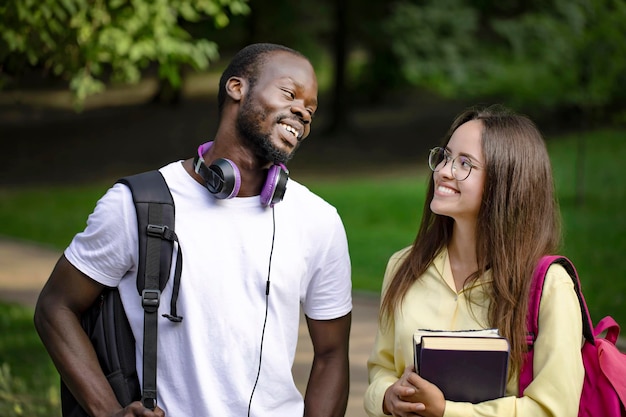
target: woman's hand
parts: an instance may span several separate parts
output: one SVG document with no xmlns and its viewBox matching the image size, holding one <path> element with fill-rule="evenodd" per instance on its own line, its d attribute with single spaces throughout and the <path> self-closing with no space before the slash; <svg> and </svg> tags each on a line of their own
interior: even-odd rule
<svg viewBox="0 0 626 417">
<path fill-rule="evenodd" d="M 417 375 L 414 371 L 414 367 L 410 366 L 405 369 L 403 374 L 399 380 L 386 390 L 383 403 L 383 410 L 385 414 L 401 417 L 410 416 L 433 417 L 442 417 L 445 409 L 445 399 L 442 392 L 438 387 Z"/>
</svg>

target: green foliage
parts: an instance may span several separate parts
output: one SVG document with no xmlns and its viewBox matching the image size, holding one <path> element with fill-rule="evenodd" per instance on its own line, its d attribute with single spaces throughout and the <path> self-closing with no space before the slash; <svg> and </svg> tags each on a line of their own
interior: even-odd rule
<svg viewBox="0 0 626 417">
<path fill-rule="evenodd" d="M 25 67 L 37 67 L 67 79 L 79 105 L 90 95 L 102 91 L 108 79 L 115 82 L 134 83 L 140 80 L 143 70 L 153 63 L 158 65 L 160 77 L 176 88 L 181 84 L 181 67 L 187 65 L 198 70 L 206 69 L 210 62 L 218 58 L 217 45 L 206 39 L 194 39 L 182 25 L 187 24 L 212 24 L 221 28 L 229 24 L 229 15 L 248 13 L 247 0 L 156 0 L 152 1 L 140 0 L 127 1 L 115 0 L 17 0 L 0 4 L 0 60 L 5 74 L 20 74 Z"/>
<path fill-rule="evenodd" d="M 626 15 L 626 3 L 621 0 L 556 0 L 518 4 L 517 9 L 507 8 L 505 3 L 464 0 L 426 1 L 419 2 L 402 0 L 394 3 L 394 10 L 385 25 L 388 34 L 393 40 L 393 49 L 401 61 L 405 78 L 415 85 L 433 90 L 448 97 L 482 98 L 487 96 L 504 97 L 509 106 L 519 108 L 539 107 L 543 109 L 566 108 L 579 108 L 591 119 L 616 104 L 623 105 L 626 98 Z"/>
<path fill-rule="evenodd" d="M 53 365 L 38 337 L 32 321 L 33 310 L 16 305 L 0 303 L 0 353 L 0 413 L 3 417 L 46 416 L 60 415 L 59 386 L 59 378 Z"/>
<path fill-rule="evenodd" d="M 491 88 L 486 85 L 484 91 L 488 93 L 497 92 L 493 88 L 504 87 L 502 91 L 517 91 L 517 102 L 535 102 L 545 107 L 561 104 L 576 106 L 588 111 L 608 106 L 618 95 L 625 92 L 623 84 L 626 80 L 626 46 L 623 41 L 626 31 L 626 2 L 611 0 L 554 0 L 552 10 L 526 13 L 518 19 L 493 19 L 494 30 L 503 37 L 510 46 L 510 61 L 499 63 L 502 67 Z"/>
<path fill-rule="evenodd" d="M 8 363 L 2 363 L 0 366 L 0 414 L 4 417 L 43 416 L 49 416 L 60 415 L 59 392 L 51 386 L 47 387 L 42 393 L 32 391 L 32 386 L 28 386 L 22 379 L 14 377 L 11 373 L 10 367 Z"/>
<path fill-rule="evenodd" d="M 422 86 L 447 96 L 453 96 L 460 87 L 467 86 L 481 61 L 476 45 L 475 34 L 478 29 L 478 12 L 461 0 L 447 0 L 437 1 L 431 0 L 419 5 L 406 1 L 400 1 L 395 4 L 390 18 L 385 22 L 384 29 L 393 38 L 392 49 L 402 62 L 402 69 L 408 81 L 416 85 Z"/>
</svg>

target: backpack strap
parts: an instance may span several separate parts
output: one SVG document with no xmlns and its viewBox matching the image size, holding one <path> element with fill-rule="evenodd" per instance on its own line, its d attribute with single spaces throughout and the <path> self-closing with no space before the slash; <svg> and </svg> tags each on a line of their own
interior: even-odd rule
<svg viewBox="0 0 626 417">
<path fill-rule="evenodd" d="M 580 281 L 576 270 L 572 262 L 564 256 L 550 255 L 541 258 L 533 274 L 529 294 L 527 320 L 527 335 L 526 340 L 528 348 L 524 358 L 524 362 L 520 371 L 519 384 L 519 396 L 521 397 L 525 389 L 533 380 L 533 362 L 534 352 L 533 347 L 539 331 L 539 312 L 543 288 L 546 274 L 550 266 L 555 263 L 563 266 L 572 280 L 579 301 L 582 318 L 583 336 L 589 343 L 594 344 L 593 326 L 585 299 L 582 293 Z"/>
<path fill-rule="evenodd" d="M 170 309 L 170 314 L 162 315 L 174 322 L 179 322 L 183 319 L 176 312 L 176 304 L 178 296 L 182 269 L 182 253 L 174 228 L 174 204 L 171 194 L 163 177 L 159 171 L 154 170 L 120 179 L 119 182 L 128 186 L 131 191 L 137 214 L 139 251 L 139 259 L 137 277 L 137 289 L 142 299 L 142 306 L 144 311 L 143 373 L 142 396 L 142 404 L 153 411 L 156 406 L 156 393 L 158 314 L 161 292 L 169 279 L 172 259 L 177 245 L 176 263 Z"/>
</svg>

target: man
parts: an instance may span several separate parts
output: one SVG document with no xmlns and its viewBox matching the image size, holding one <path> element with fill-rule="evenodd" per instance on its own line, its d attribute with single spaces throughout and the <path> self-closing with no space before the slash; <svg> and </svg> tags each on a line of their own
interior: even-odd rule
<svg viewBox="0 0 626 417">
<path fill-rule="evenodd" d="M 68 388 L 92 416 L 286 416 L 344 416 L 349 386 L 348 345 L 352 309 L 349 255 L 345 230 L 335 209 L 292 179 L 284 190 L 284 164 L 310 132 L 311 121 L 317 107 L 317 81 L 311 62 L 294 50 L 275 44 L 253 44 L 241 50 L 222 74 L 219 89 L 220 122 L 213 142 L 201 145 L 195 158 L 174 162 L 160 169 L 174 198 L 176 210 L 176 231 L 184 256 L 177 312 L 185 319 L 175 324 L 160 316 L 169 309 L 169 302 L 161 303 L 159 314 L 158 355 L 158 407 L 152 412 L 136 402 L 122 409 L 99 367 L 94 351 L 78 322 L 81 315 L 107 286 L 118 288 L 137 343 L 137 369 L 141 377 L 143 326 L 143 312 L 136 289 L 137 241 L 136 216 L 129 189 L 118 183 L 103 196 L 90 216 L 86 229 L 75 237 L 55 267 L 38 300 L 35 315 L 36 328 Z M 304 401 L 297 390 L 291 372 L 297 343 L 300 305 L 305 314 L 314 350 L 314 358 Z M 162 293 L 162 300 L 171 297 L 172 278 Z M 270 176 L 278 175 L 277 183 Z"/>
</svg>

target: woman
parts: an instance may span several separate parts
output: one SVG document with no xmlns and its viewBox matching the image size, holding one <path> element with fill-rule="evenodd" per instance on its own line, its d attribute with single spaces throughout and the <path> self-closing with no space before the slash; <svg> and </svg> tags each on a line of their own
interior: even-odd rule
<svg viewBox="0 0 626 417">
<path fill-rule="evenodd" d="M 563 267 L 557 264 L 550 267 L 546 278 L 539 319 L 540 331 L 534 349 L 534 380 L 518 399 L 518 377 L 526 347 L 526 318 L 528 293 L 533 270 L 542 256 L 555 253 L 560 243 L 559 216 L 549 158 L 542 136 L 531 120 L 500 107 L 490 107 L 483 109 L 469 109 L 457 117 L 450 129 L 442 147 L 431 150 L 428 161 L 433 174 L 430 180 L 420 228 L 414 243 L 391 257 L 385 274 L 378 332 L 368 365 L 370 383 L 363 402 L 369 416 L 529 416 L 576 416 L 584 375 L 581 355 L 582 329 L 580 308 L 571 280 Z M 422 328 L 444 330 L 467 330 L 495 328 L 510 342 L 509 376 L 504 397 L 477 404 L 454 402 L 445 399 L 440 389 L 416 374 L 413 368 L 413 332 Z"/>
</svg>

